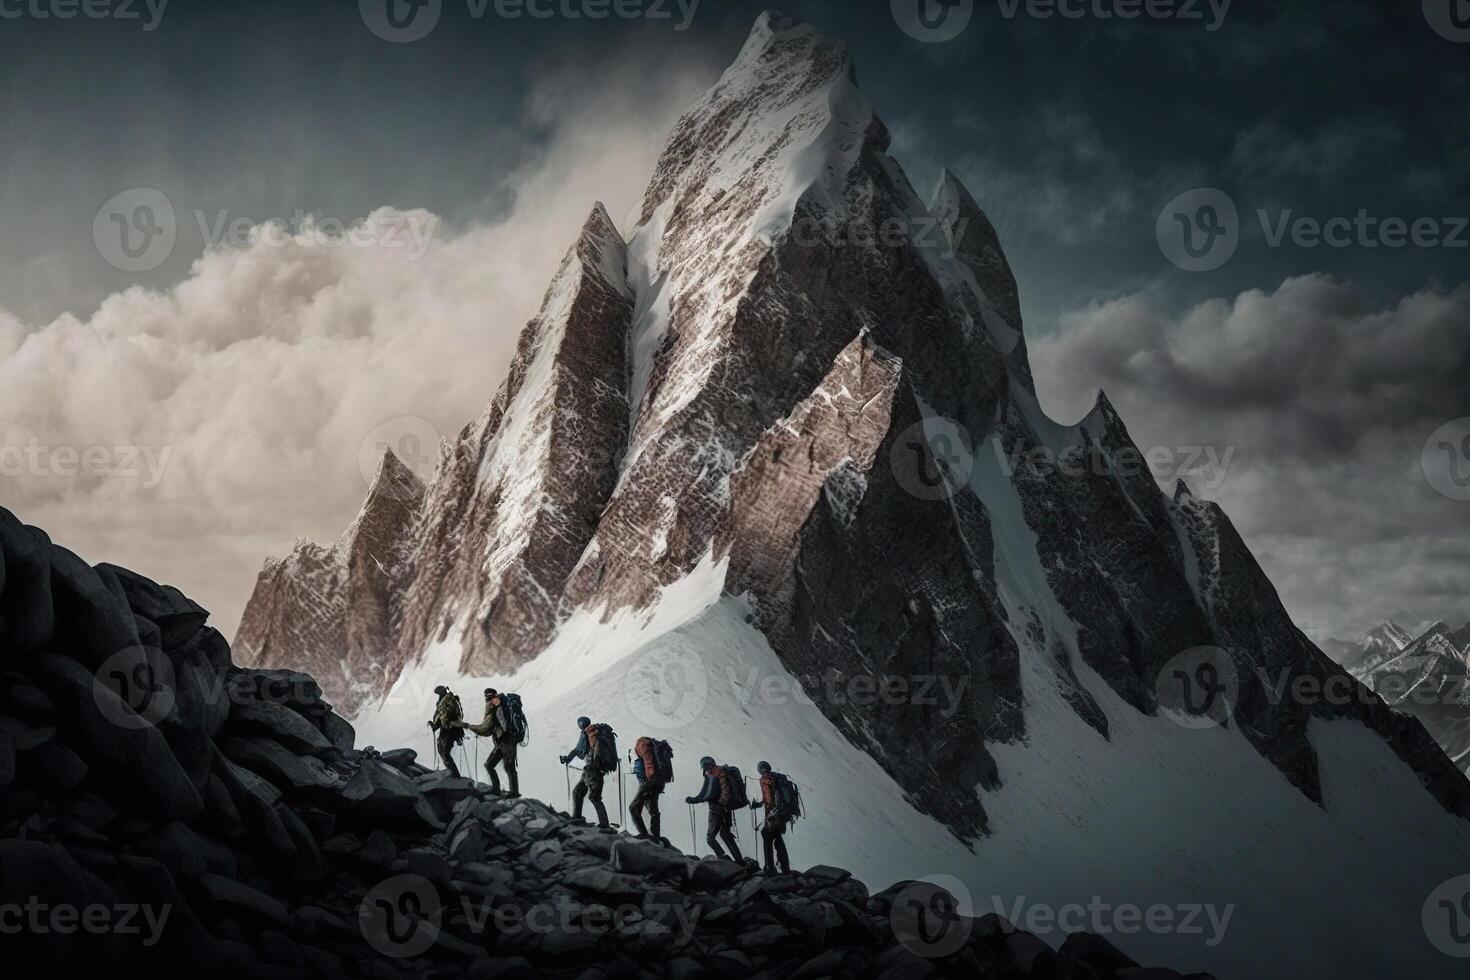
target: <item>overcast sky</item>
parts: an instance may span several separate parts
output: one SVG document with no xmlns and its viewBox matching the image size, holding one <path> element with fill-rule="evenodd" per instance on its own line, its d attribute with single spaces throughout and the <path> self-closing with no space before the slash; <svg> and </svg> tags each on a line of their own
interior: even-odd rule
<svg viewBox="0 0 1470 980">
<path fill-rule="evenodd" d="M 400 29 L 423 37 L 394 44 L 384 1 L 313 3 L 98 2 L 112 17 L 56 19 L 50 0 L 0 7 L 0 501 L 93 561 L 112 560 L 185 587 L 231 632 L 262 560 L 302 535 L 330 541 L 355 513 L 365 488 L 359 458 L 395 417 L 420 437 L 455 432 L 495 391 L 520 328 L 595 199 L 621 219 L 639 198 L 669 124 L 731 61 L 762 4 L 621 0 L 638 17 L 568 18 L 592 0 L 539 0 L 553 17 L 498 17 L 495 0 L 436 0 Z M 1168 17 L 1102 17 L 1129 4 L 1072 0 L 1079 17 L 1036 17 L 1037 4 L 975 0 L 921 26 L 915 0 L 790 3 L 784 8 L 853 43 L 860 84 L 894 133 L 894 154 L 924 191 L 948 165 L 993 217 L 1017 273 L 1043 401 L 1054 416 L 1072 422 L 1104 387 L 1141 445 L 1198 465 L 1189 482 L 1227 508 L 1304 628 L 1317 636 L 1363 629 L 1382 619 L 1470 618 L 1470 505 L 1456 480 L 1470 468 L 1470 413 L 1470 112 L 1470 36 L 1411 2 L 1199 2 Z M 367 246 L 325 247 L 323 235 L 355 221 Z M 1193 223 L 1197 258 L 1182 251 L 1182 221 Z M 298 234 L 249 233 L 274 220 Z"/>
</svg>

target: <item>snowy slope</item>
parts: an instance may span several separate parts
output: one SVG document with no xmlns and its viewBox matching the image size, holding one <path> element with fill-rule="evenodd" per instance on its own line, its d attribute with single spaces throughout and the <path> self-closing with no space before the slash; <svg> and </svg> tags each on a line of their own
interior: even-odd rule
<svg viewBox="0 0 1470 980">
<path fill-rule="evenodd" d="M 1063 696 L 1041 650 L 1026 650 L 1024 682 L 1032 733 L 1025 743 L 995 748 L 1005 786 L 986 798 L 993 833 L 970 849 L 939 824 L 902 803 L 902 792 L 877 764 L 792 691 L 791 680 L 738 599 L 719 596 L 724 570 L 707 562 L 642 615 L 601 623 L 586 614 L 574 617 L 548 652 L 514 677 L 460 678 L 453 686 L 471 707 L 487 684 L 520 691 L 526 699 L 534 736 L 522 759 L 522 792 L 565 806 L 567 777 L 556 758 L 575 742 L 573 719 L 581 712 L 614 725 L 626 746 L 639 734 L 657 734 L 675 745 L 677 785 L 665 798 L 665 834 L 684 847 L 690 843 L 688 811 L 680 799 L 699 785 L 693 761 L 706 752 L 750 771 L 765 758 L 800 782 L 810 812 L 790 841 L 797 866 L 833 862 L 854 869 L 874 891 L 898 880 L 941 874 L 956 875 L 968 889 L 968 904 L 981 912 L 1091 902 L 1213 906 L 1215 919 L 1202 911 L 1197 935 L 1113 934 L 1109 937 L 1142 961 L 1212 971 L 1223 978 L 1451 976 L 1453 964 L 1421 939 L 1419 909 L 1434 886 L 1470 861 L 1470 827 L 1448 816 L 1379 738 L 1356 722 L 1314 722 L 1310 737 L 1320 757 L 1327 810 L 1311 804 L 1235 730 L 1187 730 L 1135 711 L 1083 666 L 1079 678 L 1108 716 L 1111 742 L 1086 725 Z M 453 675 L 454 654 L 406 673 L 383 707 L 359 721 L 359 743 L 426 745 L 432 686 Z M 660 681 L 682 680 L 685 698 L 661 700 Z M 742 818 L 742 844 L 750 854 L 757 840 Z M 703 849 L 702 812 L 695 836 Z"/>
</svg>

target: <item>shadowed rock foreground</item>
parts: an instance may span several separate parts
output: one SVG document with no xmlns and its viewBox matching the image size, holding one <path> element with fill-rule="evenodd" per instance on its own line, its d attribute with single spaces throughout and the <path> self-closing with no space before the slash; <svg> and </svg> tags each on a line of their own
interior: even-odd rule
<svg viewBox="0 0 1470 980">
<path fill-rule="evenodd" d="M 310 676 L 292 671 L 240 669 L 204 611 L 178 591 L 110 565 L 91 566 L 0 508 L 0 650 L 0 903 L 22 927 L 0 935 L 7 968 L 24 963 L 34 976 L 389 977 L 396 976 L 737 977 L 1171 977 L 1173 971 L 1141 970 L 1099 937 L 1076 934 L 1057 952 L 993 914 L 976 919 L 956 915 L 949 894 L 924 883 L 902 883 L 876 895 L 841 869 L 822 866 L 771 879 L 735 862 L 687 857 L 676 849 L 576 825 L 541 801 L 501 799 L 473 781 L 425 769 L 408 749 L 355 748 L 353 728 L 333 711 Z"/>
</svg>

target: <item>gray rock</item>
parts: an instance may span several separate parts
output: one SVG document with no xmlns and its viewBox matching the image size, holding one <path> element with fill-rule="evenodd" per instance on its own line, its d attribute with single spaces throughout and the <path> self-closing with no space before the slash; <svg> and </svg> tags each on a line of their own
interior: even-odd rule
<svg viewBox="0 0 1470 980">
<path fill-rule="evenodd" d="M 220 732 L 229 716 L 231 707 L 223 675 L 200 657 L 194 658 L 176 658 L 174 664 L 174 688 L 180 715 L 188 723 L 196 727 L 207 737 L 213 738 Z"/>
<path fill-rule="evenodd" d="M 351 723 L 333 711 L 329 711 L 319 719 L 319 727 L 323 734 L 334 747 L 344 753 L 352 751 L 355 743 L 355 730 Z"/>
<path fill-rule="evenodd" d="M 444 825 L 412 780 L 395 769 L 376 760 L 370 759 L 363 762 L 358 771 L 341 790 L 341 799 L 371 817 L 391 822 L 395 827 L 442 830 Z"/>
<path fill-rule="evenodd" d="M 224 739 L 222 747 L 227 757 L 270 779 L 283 789 L 310 790 L 339 790 L 346 782 L 338 773 L 313 756 L 298 756 L 273 740 L 263 737 L 232 737 Z"/>
<path fill-rule="evenodd" d="M 634 876 L 615 872 L 605 867 L 594 866 L 575 869 L 561 877 L 562 882 L 570 887 L 617 900 L 628 900 L 641 897 L 646 887 L 643 881 Z"/>
<path fill-rule="evenodd" d="M 299 752 L 323 755 L 333 750 L 333 746 L 317 727 L 297 712 L 284 705 L 265 701 L 258 701 L 233 705 L 226 726 L 228 730 L 254 734 L 264 734 Z"/>
<path fill-rule="evenodd" d="M 174 587 L 156 583 L 127 569 L 112 564 L 101 564 L 96 567 L 99 573 L 105 570 L 118 582 L 127 603 L 133 612 L 155 623 L 162 634 L 162 647 L 166 650 L 176 649 L 192 638 L 204 625 L 209 613 Z"/>
<path fill-rule="evenodd" d="M 409 873 L 421 876 L 437 884 L 448 886 L 452 878 L 453 869 L 445 856 L 437 851 L 426 847 L 411 849 L 403 853 L 402 858 Z"/>
<path fill-rule="evenodd" d="M 61 711 L 70 718 L 69 735 L 83 743 L 92 762 L 107 768 L 111 776 L 129 781 L 138 787 L 137 801 L 163 819 L 177 818 L 191 823 L 202 811 L 203 801 L 192 780 L 176 760 L 166 740 L 156 727 L 116 724 L 113 719 L 124 718 L 132 712 L 110 688 L 95 682 L 90 672 L 76 661 L 54 655 L 42 657 L 38 665 L 38 679 Z"/>
<path fill-rule="evenodd" d="M 291 918 L 285 906 L 275 898 L 245 884 L 219 875 L 206 872 L 198 878 L 196 885 L 205 901 L 211 905 L 234 911 L 243 911 L 266 921 L 279 928 L 286 928 Z"/>
<path fill-rule="evenodd" d="M 23 524 L 7 510 L 0 508 L 0 567 L 3 572 L 3 586 L 0 590 L 0 622 L 4 625 L 7 656 L 26 661 L 51 645 L 56 624 L 49 557 L 50 541 L 43 532 Z"/>
<path fill-rule="evenodd" d="M 527 862 L 536 870 L 545 873 L 558 866 L 562 860 L 562 847 L 560 841 L 553 839 L 539 840 L 532 844 L 527 853 Z"/>
<path fill-rule="evenodd" d="M 610 861 L 614 870 L 635 875 L 675 875 L 682 879 L 689 874 L 693 861 L 676 851 L 653 843 L 626 839 L 617 839 L 612 846 Z"/>
<path fill-rule="evenodd" d="M 417 757 L 416 751 L 411 748 L 397 748 L 380 753 L 380 757 L 383 762 L 401 771 L 406 771 L 410 764 L 414 763 Z"/>
<path fill-rule="evenodd" d="M 58 641 L 64 639 L 63 649 L 75 659 L 94 671 L 110 657 L 123 651 L 142 647 L 137 626 L 120 584 L 110 572 L 95 570 L 69 550 L 53 544 L 49 552 Z"/>
</svg>

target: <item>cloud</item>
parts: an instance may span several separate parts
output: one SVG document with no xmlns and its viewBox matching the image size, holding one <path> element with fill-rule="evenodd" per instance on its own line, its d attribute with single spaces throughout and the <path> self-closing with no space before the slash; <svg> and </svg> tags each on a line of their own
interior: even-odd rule
<svg viewBox="0 0 1470 980">
<path fill-rule="evenodd" d="M 135 287 L 109 296 L 92 315 L 30 325 L 0 310 L 0 484 L 3 504 L 91 561 L 114 561 L 179 585 L 214 611 L 216 624 L 231 634 L 262 560 L 300 535 L 332 540 L 357 512 L 365 492 L 358 451 L 379 425 L 398 416 L 417 417 L 446 438 L 480 413 L 504 374 L 521 326 L 534 313 L 558 261 L 599 198 L 616 218 L 633 210 L 677 113 L 709 82 L 706 69 L 685 67 L 664 66 L 651 86 L 644 73 L 599 63 L 556 72 L 527 98 L 528 163 L 515 173 L 487 177 L 487 196 L 509 189 L 514 201 L 498 220 L 454 229 L 425 211 L 382 208 L 360 218 L 363 223 L 405 222 L 434 231 L 423 251 L 388 244 L 326 245 L 319 236 L 251 235 L 248 241 L 208 251 L 195 262 L 187 278 L 164 292 Z"/>
<path fill-rule="evenodd" d="M 1059 418 L 1077 418 L 1089 408 L 1096 388 L 1106 389 L 1141 447 L 1213 446 L 1219 458 L 1233 454 L 1212 495 L 1227 509 L 1304 629 L 1338 633 L 1367 626 L 1407 609 L 1421 619 L 1470 619 L 1470 544 L 1463 532 L 1470 505 L 1437 494 L 1420 468 L 1421 454 L 1430 435 L 1450 420 L 1470 416 L 1470 287 L 1414 293 L 1385 309 L 1370 305 L 1355 288 L 1320 275 L 1286 279 L 1275 292 L 1246 291 L 1232 301 L 1212 300 L 1173 315 L 1151 295 L 1136 294 L 1064 314 L 1060 332 L 1032 344 L 1042 402 Z"/>
</svg>

